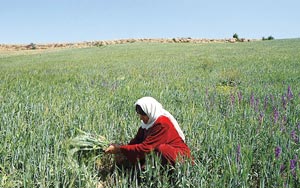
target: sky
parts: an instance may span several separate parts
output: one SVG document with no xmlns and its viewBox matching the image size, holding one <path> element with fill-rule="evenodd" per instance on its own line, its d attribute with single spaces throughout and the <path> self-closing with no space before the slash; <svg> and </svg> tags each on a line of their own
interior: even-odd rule
<svg viewBox="0 0 300 188">
<path fill-rule="evenodd" d="M 236 32 L 240 38 L 260 39 L 264 37 L 272 36 L 276 39 L 296 38 L 300 38 L 300 0 L 182 0 L 0 0 L 0 44 L 23 44 L 68 43 L 92 41 L 113 40 L 135 38 L 179 38 L 183 37 L 215 39 L 231 38 Z"/>
</svg>

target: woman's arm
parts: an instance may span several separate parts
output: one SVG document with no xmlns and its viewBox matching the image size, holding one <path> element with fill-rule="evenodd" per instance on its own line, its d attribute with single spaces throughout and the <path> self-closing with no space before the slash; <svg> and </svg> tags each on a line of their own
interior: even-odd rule
<svg viewBox="0 0 300 188">
<path fill-rule="evenodd" d="M 139 158 L 143 158 L 145 154 L 150 152 L 154 150 L 155 148 L 161 144 L 166 143 L 168 139 L 168 126 L 163 124 L 156 124 L 148 130 L 149 132 L 146 137 L 145 140 L 140 143 L 136 144 L 126 145 L 120 146 L 120 151 L 130 160 L 135 161 Z"/>
</svg>

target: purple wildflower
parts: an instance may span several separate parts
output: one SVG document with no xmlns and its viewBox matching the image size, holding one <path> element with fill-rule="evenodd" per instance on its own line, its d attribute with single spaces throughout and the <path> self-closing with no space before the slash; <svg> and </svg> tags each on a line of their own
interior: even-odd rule
<svg viewBox="0 0 300 188">
<path fill-rule="evenodd" d="M 274 123 L 276 123 L 278 121 L 279 117 L 279 113 L 276 107 L 274 107 L 273 111 Z"/>
<path fill-rule="evenodd" d="M 286 168 L 284 164 L 281 164 L 280 167 L 280 173 L 284 173 L 283 172 L 285 169 Z"/>
<path fill-rule="evenodd" d="M 241 153 L 240 148 L 240 144 L 238 144 L 236 152 L 236 158 L 238 164 L 240 161 Z"/>
<path fill-rule="evenodd" d="M 240 105 L 243 98 L 242 93 L 240 90 L 238 93 L 238 99 Z"/>
<path fill-rule="evenodd" d="M 296 135 L 296 133 L 294 129 L 291 133 L 291 136 L 293 139 Z"/>
<path fill-rule="evenodd" d="M 295 143 L 298 143 L 299 141 L 299 139 L 297 135 L 296 136 L 296 132 L 297 131 L 293 130 L 290 135 L 292 139 Z"/>
<path fill-rule="evenodd" d="M 264 123 L 263 122 L 264 117 L 264 113 L 262 111 L 259 115 L 259 118 L 258 119 L 260 124 Z"/>
<path fill-rule="evenodd" d="M 282 150 L 280 146 L 276 146 L 275 149 L 275 157 L 277 160 L 280 156 Z"/>
<path fill-rule="evenodd" d="M 231 99 L 231 105 L 234 106 L 235 101 L 235 97 L 231 92 L 231 97 L 230 95 Z"/>
<path fill-rule="evenodd" d="M 255 94 L 251 93 L 250 102 L 250 106 L 253 107 L 254 107 L 254 102 L 255 98 L 254 100 L 254 95 Z"/>
<path fill-rule="evenodd" d="M 293 93 L 290 86 L 288 86 L 287 96 L 288 100 L 294 99 L 293 98 Z"/>
<path fill-rule="evenodd" d="M 255 111 L 258 112 L 259 102 L 260 102 L 259 99 L 256 99 L 255 102 Z"/>
<path fill-rule="evenodd" d="M 264 108 L 266 111 L 268 104 L 268 98 L 269 97 L 265 96 L 264 103 Z"/>
<path fill-rule="evenodd" d="M 287 117 L 288 116 L 284 115 L 282 121 L 282 123 L 284 126 L 287 122 Z"/>
<path fill-rule="evenodd" d="M 297 156 L 295 156 L 294 159 L 290 160 L 290 169 L 293 176 L 297 175 L 296 174 L 295 169 L 296 171 L 297 160 Z"/>
<path fill-rule="evenodd" d="M 287 123 L 287 117 L 285 114 L 282 119 L 281 127 L 281 131 L 285 131 L 286 126 L 285 126 Z"/>
</svg>

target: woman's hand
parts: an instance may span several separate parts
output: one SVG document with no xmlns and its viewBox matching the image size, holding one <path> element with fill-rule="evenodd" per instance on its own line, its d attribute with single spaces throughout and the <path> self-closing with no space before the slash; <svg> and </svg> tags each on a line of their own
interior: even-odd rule
<svg viewBox="0 0 300 188">
<path fill-rule="evenodd" d="M 115 154 L 120 152 L 120 146 L 118 145 L 113 144 L 111 145 L 107 148 L 105 149 L 105 153 Z"/>
</svg>

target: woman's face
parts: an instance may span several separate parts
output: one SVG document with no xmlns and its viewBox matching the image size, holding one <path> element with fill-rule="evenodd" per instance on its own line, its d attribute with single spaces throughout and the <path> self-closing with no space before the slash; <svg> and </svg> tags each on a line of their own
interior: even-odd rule
<svg viewBox="0 0 300 188">
<path fill-rule="evenodd" d="M 149 120 L 149 117 L 146 115 L 142 115 L 138 114 L 140 118 L 141 121 L 142 119 L 143 123 L 147 124 Z"/>
</svg>

